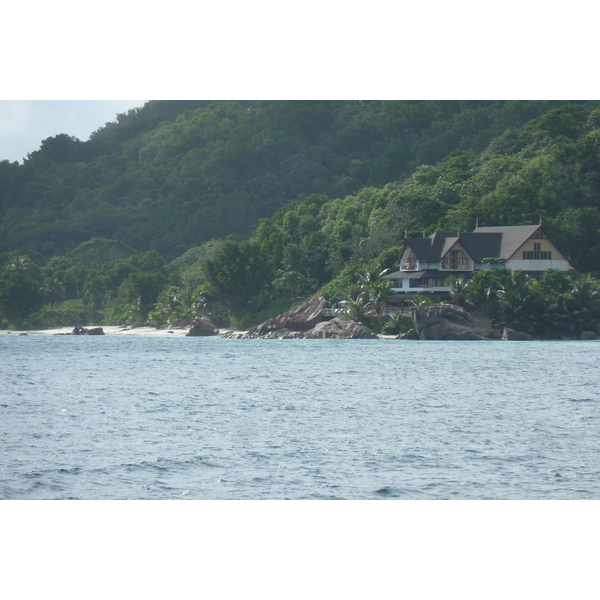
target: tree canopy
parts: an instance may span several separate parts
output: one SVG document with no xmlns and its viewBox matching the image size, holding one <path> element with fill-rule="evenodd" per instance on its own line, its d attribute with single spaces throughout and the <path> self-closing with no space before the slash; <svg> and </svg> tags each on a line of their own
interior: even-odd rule
<svg viewBox="0 0 600 600">
<path fill-rule="evenodd" d="M 67 322 L 75 312 L 84 320 L 109 323 L 188 318 L 201 310 L 223 320 L 246 319 L 279 300 L 292 301 L 319 291 L 331 301 L 345 299 L 362 272 L 395 267 L 405 235 L 429 234 L 437 230 L 471 230 L 474 226 L 542 223 L 579 272 L 600 275 L 600 106 L 594 102 L 493 102 L 315 101 L 189 102 L 150 102 L 96 131 L 86 143 L 62 134 L 47 140 L 21 164 L 0 161 L 0 317 L 5 325 Z M 503 294 L 504 308 L 517 293 L 517 284 Z M 379 292 L 373 287 L 369 302 L 378 303 Z"/>
<path fill-rule="evenodd" d="M 314 194 L 340 199 L 367 186 L 380 186 L 407 178 L 421 164 L 435 164 L 455 149 L 478 153 L 501 134 L 529 123 L 527 131 L 531 137 L 542 132 L 572 140 L 587 117 L 588 109 L 581 104 L 567 105 L 559 102 L 421 101 L 247 101 L 154 101 L 121 115 L 92 134 L 85 142 L 64 134 L 43 140 L 39 149 L 30 153 L 23 164 L 0 162 L 0 251 L 31 249 L 48 256 L 68 252 L 85 241 L 99 237 L 119 240 L 139 251 L 156 250 L 170 260 L 213 238 L 246 237 L 266 218 L 289 203 Z M 555 117 L 548 109 L 562 110 Z"/>
</svg>

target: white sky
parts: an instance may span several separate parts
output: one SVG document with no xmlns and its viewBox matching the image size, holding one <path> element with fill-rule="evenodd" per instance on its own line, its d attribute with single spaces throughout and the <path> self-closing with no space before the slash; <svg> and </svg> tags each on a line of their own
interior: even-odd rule
<svg viewBox="0 0 600 600">
<path fill-rule="evenodd" d="M 526 0 L 506 0 L 501 6 L 466 0 L 451 3 L 435 0 L 425 3 L 392 3 L 374 0 L 366 6 L 329 0 L 306 0 L 301 10 L 292 4 L 288 9 L 273 0 L 205 4 L 195 13 L 187 2 L 172 0 L 167 10 L 141 10 L 138 1 L 104 0 L 103 9 L 87 16 L 75 0 L 59 0 L 31 9 L 29 5 L 9 4 L 2 10 L 5 27 L 0 38 L 3 66 L 0 81 L 0 160 L 20 161 L 46 138 L 63 132 L 85 141 L 91 133 L 129 108 L 143 105 L 143 100 L 109 100 L 113 98 L 182 99 L 571 99 L 600 99 L 600 81 L 596 76 L 596 20 L 585 17 L 589 5 L 581 0 L 571 0 L 568 11 L 540 10 L 539 3 Z"/>
<path fill-rule="evenodd" d="M 144 106 L 145 100 L 33 100 L 0 100 L 0 160 L 22 161 L 28 153 L 39 149 L 42 140 L 63 133 L 76 137 L 85 142 L 92 132 L 112 121 L 116 120 L 116 115 L 125 112 L 131 108 Z"/>
</svg>

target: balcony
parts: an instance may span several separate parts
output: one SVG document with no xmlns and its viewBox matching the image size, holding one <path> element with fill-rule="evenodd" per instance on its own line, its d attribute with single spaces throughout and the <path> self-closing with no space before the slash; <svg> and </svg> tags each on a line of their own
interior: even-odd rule
<svg viewBox="0 0 600 600">
<path fill-rule="evenodd" d="M 469 264 L 461 265 L 456 264 L 452 263 L 454 264 L 441 264 L 440 267 L 441 270 L 465 271 L 467 271 L 471 270 Z"/>
</svg>

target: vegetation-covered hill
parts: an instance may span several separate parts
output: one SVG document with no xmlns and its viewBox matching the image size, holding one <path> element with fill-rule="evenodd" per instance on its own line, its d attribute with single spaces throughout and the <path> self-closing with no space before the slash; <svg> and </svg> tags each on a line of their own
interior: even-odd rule
<svg viewBox="0 0 600 600">
<path fill-rule="evenodd" d="M 204 242 L 233 234 L 246 238 L 263 219 L 293 201 L 314 194 L 340 199 L 367 186 L 379 186 L 408 177 L 418 165 L 436 163 L 456 148 L 477 154 L 508 129 L 514 129 L 562 104 L 557 102 L 434 101 L 430 102 L 276 101 L 221 102 L 153 101 L 140 108 L 121 115 L 83 142 L 64 134 L 43 140 L 40 149 L 29 154 L 23 164 L 0 161 L 0 251 L 31 249 L 48 256 L 67 253 L 95 236 L 119 240 L 140 251 L 155 250 L 169 260 Z"/>
<path fill-rule="evenodd" d="M 403 237 L 445 229 L 471 230 L 475 225 L 535 224 L 542 218 L 546 228 L 577 269 L 597 275 L 600 268 L 600 109 L 595 102 L 339 102 L 213 102 L 193 103 L 151 102 L 95 133 L 87 143 L 61 135 L 48 140 L 22 164 L 0 162 L 0 251 L 0 307 L 4 323 L 37 326 L 74 323 L 76 317 L 90 323 L 151 322 L 160 326 L 205 312 L 221 322 L 247 323 L 261 318 L 260 311 L 280 312 L 294 300 L 319 292 L 332 301 L 349 297 L 362 276 L 364 284 L 374 270 L 395 266 Z"/>
</svg>

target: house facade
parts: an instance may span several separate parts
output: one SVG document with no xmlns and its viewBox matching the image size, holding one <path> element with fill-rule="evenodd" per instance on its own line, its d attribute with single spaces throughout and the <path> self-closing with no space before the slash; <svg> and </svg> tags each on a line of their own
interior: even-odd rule
<svg viewBox="0 0 600 600">
<path fill-rule="evenodd" d="M 476 270 L 505 268 L 515 270 L 520 270 L 534 277 L 549 269 L 571 270 L 571 266 L 540 225 L 496 227 L 478 227 L 472 232 L 437 232 L 429 237 L 405 239 L 405 245 L 400 262 L 400 270 L 385 277 L 392 281 L 392 290 L 398 294 L 399 300 L 413 294 L 436 296 L 445 296 L 450 292 L 445 280 L 450 276 L 471 277 Z"/>
</svg>

